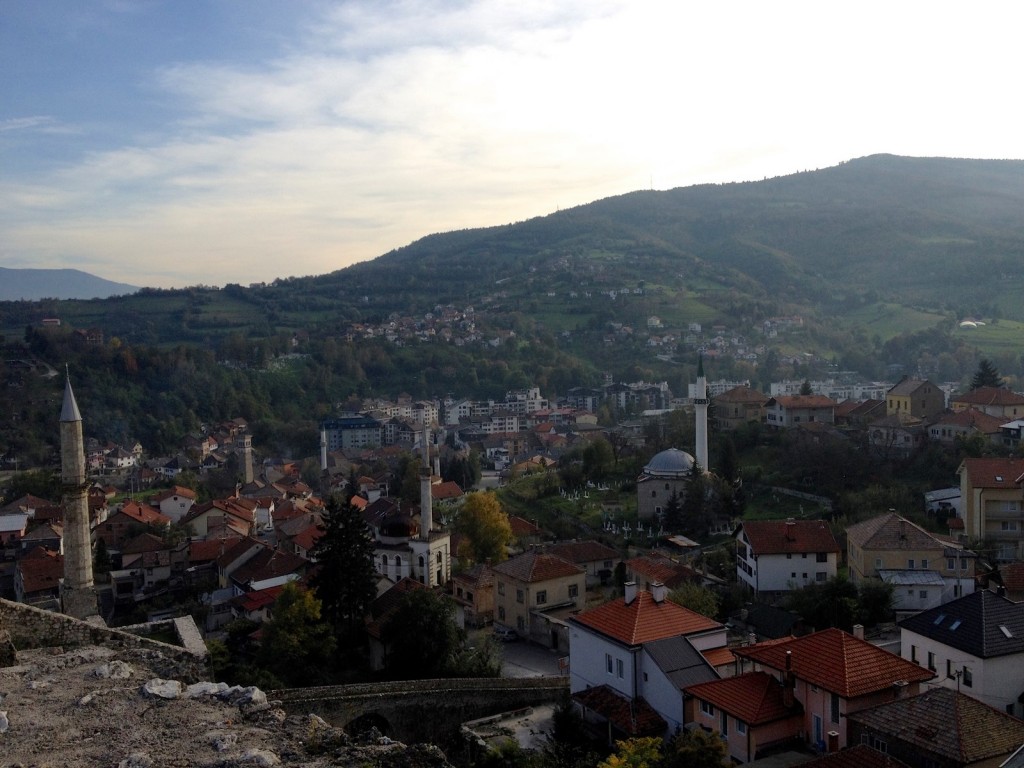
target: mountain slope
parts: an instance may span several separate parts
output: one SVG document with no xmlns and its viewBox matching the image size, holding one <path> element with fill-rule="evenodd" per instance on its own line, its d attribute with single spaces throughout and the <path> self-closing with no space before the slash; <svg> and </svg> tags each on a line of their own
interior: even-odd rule
<svg viewBox="0 0 1024 768">
<path fill-rule="evenodd" d="M 140 289 L 136 286 L 110 281 L 76 269 L 16 269 L 0 267 L 0 300 L 12 301 L 17 300 L 35 300 L 47 298 L 68 299 L 91 299 L 130 294 Z"/>
</svg>

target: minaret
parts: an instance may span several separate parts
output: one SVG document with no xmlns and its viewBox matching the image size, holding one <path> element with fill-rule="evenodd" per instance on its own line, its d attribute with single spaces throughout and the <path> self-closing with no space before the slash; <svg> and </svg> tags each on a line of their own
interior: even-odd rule
<svg viewBox="0 0 1024 768">
<path fill-rule="evenodd" d="M 93 582 L 92 553 L 82 420 L 68 377 L 66 384 L 60 419 L 61 478 L 64 507 L 64 576 L 61 593 L 63 613 L 81 619 L 98 616 L 97 600 Z"/>
<path fill-rule="evenodd" d="M 243 478 L 243 484 L 248 485 L 254 482 L 254 472 L 252 452 L 252 438 L 248 433 L 244 433 L 237 436 L 236 441 L 236 450 L 241 453 L 241 467 Z"/>
<path fill-rule="evenodd" d="M 328 467 L 328 449 L 326 429 L 321 425 L 320 436 L 320 457 L 321 471 L 327 471 Z"/>
<path fill-rule="evenodd" d="M 423 461 L 420 471 L 420 493 L 421 497 L 420 506 L 420 539 L 428 540 L 433 526 L 432 515 L 432 503 L 431 472 L 429 446 L 429 427 L 424 425 L 422 448 Z"/>
<path fill-rule="evenodd" d="M 709 468 L 708 459 L 708 412 L 709 400 L 707 396 L 707 384 L 703 366 L 703 360 L 701 355 L 698 365 L 696 391 L 694 399 L 695 413 L 695 423 L 696 443 L 695 447 L 696 459 L 702 470 L 706 472 Z"/>
</svg>

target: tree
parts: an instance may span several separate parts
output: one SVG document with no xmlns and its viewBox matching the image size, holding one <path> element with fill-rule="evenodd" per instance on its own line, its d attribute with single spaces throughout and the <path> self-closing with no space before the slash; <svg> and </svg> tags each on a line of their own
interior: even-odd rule
<svg viewBox="0 0 1024 768">
<path fill-rule="evenodd" d="M 662 511 L 661 524 L 665 531 L 672 533 L 677 533 L 682 531 L 683 527 L 683 508 L 678 493 L 674 490 L 669 497 Z"/>
<path fill-rule="evenodd" d="M 705 535 L 709 528 L 707 494 L 707 483 L 703 468 L 695 460 L 690 471 L 682 506 L 683 533 L 692 537 L 699 537 Z"/>
<path fill-rule="evenodd" d="M 656 737 L 642 737 L 616 741 L 617 751 L 598 764 L 597 768 L 658 768 L 662 767 L 661 739 Z"/>
<path fill-rule="evenodd" d="M 322 605 L 324 615 L 337 632 L 351 639 L 355 638 L 357 628 L 361 627 L 363 618 L 376 595 L 376 573 L 373 561 L 374 552 L 369 530 L 358 509 L 335 495 L 328 500 L 320 529 L 321 535 L 312 551 L 312 558 L 319 567 L 311 582 Z"/>
<path fill-rule="evenodd" d="M 861 582 L 858 586 L 859 613 L 860 623 L 866 626 L 874 626 L 879 623 L 891 620 L 893 616 L 893 604 L 894 586 L 879 580 L 869 579 Z"/>
<path fill-rule="evenodd" d="M 589 480 L 596 481 L 602 480 L 607 474 L 614 460 L 614 453 L 609 442 L 603 438 L 598 438 L 589 442 L 583 452 L 583 470 Z"/>
<path fill-rule="evenodd" d="M 858 592 L 855 585 L 842 576 L 837 576 L 825 582 L 810 584 L 802 588 L 792 590 L 787 597 L 784 604 L 787 609 L 796 613 L 803 618 L 806 623 L 818 630 L 835 626 L 850 632 L 854 623 L 859 623 L 860 611 L 858 604 Z"/>
<path fill-rule="evenodd" d="M 809 380 L 805 379 L 801 385 L 799 392 L 800 395 L 813 395 L 813 390 Z"/>
<path fill-rule="evenodd" d="M 454 669 L 463 645 L 464 636 L 455 621 L 455 605 L 446 595 L 426 589 L 414 589 L 403 595 L 398 606 L 382 624 L 382 639 L 388 649 L 386 665 L 390 676 L 400 679 L 432 678 L 448 676 Z"/>
<path fill-rule="evenodd" d="M 683 583 L 669 593 L 668 598 L 675 603 L 702 615 L 714 619 L 718 616 L 720 601 L 716 593 L 696 583 Z"/>
<path fill-rule="evenodd" d="M 996 367 L 990 360 L 984 358 L 979 361 L 978 368 L 971 381 L 970 388 L 972 390 L 982 387 L 994 387 L 1001 388 L 1003 385 L 1003 380 Z"/>
<path fill-rule="evenodd" d="M 666 748 L 666 757 L 662 764 L 664 768 L 726 768 L 732 764 L 728 757 L 727 745 L 717 733 L 709 733 L 702 730 L 681 731 Z"/>
<path fill-rule="evenodd" d="M 263 625 L 261 646 L 258 657 L 260 664 L 290 686 L 300 687 L 323 683 L 324 670 L 331 667 L 336 644 L 331 628 L 321 617 L 321 603 L 313 593 L 291 582 L 284 586 L 273 607 L 273 619 Z"/>
<path fill-rule="evenodd" d="M 466 537 L 466 552 L 460 552 L 459 557 L 465 556 L 475 563 L 488 562 L 496 563 L 502 561 L 507 557 L 506 546 L 512 539 L 512 532 L 508 517 L 495 494 L 481 491 L 468 494 L 465 501 L 459 511 L 455 528 Z"/>
</svg>

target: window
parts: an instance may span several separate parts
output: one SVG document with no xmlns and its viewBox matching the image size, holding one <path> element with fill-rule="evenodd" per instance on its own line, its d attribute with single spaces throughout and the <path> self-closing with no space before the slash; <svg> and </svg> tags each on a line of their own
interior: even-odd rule
<svg viewBox="0 0 1024 768">
<path fill-rule="evenodd" d="M 970 668 L 964 665 L 962 672 L 962 680 L 965 687 L 972 687 L 973 683 L 973 677 Z"/>
<path fill-rule="evenodd" d="M 915 645 L 911 645 L 911 661 L 918 664 L 918 659 L 917 646 Z"/>
<path fill-rule="evenodd" d="M 953 676 L 952 661 L 947 658 L 946 673 L 947 678 L 952 678 Z"/>
<path fill-rule="evenodd" d="M 499 581 L 497 585 L 497 590 L 499 595 L 504 596 L 505 594 L 505 586 L 504 582 Z"/>
<path fill-rule="evenodd" d="M 506 614 L 504 606 L 499 606 L 498 610 L 498 614 L 499 620 L 504 621 L 506 617 Z"/>
<path fill-rule="evenodd" d="M 907 568 L 911 570 L 915 568 L 915 560 L 913 559 L 908 559 L 907 564 Z"/>
<path fill-rule="evenodd" d="M 791 553 L 787 553 L 786 555 L 786 559 L 792 559 L 792 555 Z"/>
<path fill-rule="evenodd" d="M 876 570 L 878 568 L 882 568 L 883 562 L 881 558 L 876 558 L 875 563 Z"/>
<path fill-rule="evenodd" d="M 700 706 L 702 714 L 710 716 L 714 716 L 715 712 L 714 706 L 707 702 L 702 700 Z"/>
<path fill-rule="evenodd" d="M 840 714 L 840 698 L 837 694 L 833 693 L 831 695 L 830 708 L 831 722 L 835 724 L 839 724 Z"/>
<path fill-rule="evenodd" d="M 521 589 L 516 589 L 516 599 L 518 603 L 524 603 L 524 591 Z"/>
<path fill-rule="evenodd" d="M 545 604 L 547 601 L 547 597 L 546 590 L 539 590 L 536 594 L 536 603 L 539 605 Z"/>
<path fill-rule="evenodd" d="M 936 664 L 935 655 L 933 651 L 928 651 L 927 664 L 928 669 L 932 671 L 936 671 Z"/>
<path fill-rule="evenodd" d="M 568 587 L 568 594 L 569 598 L 574 598 L 578 597 L 578 584 L 569 584 Z"/>
<path fill-rule="evenodd" d="M 1017 531 L 1017 521 L 1001 521 L 1001 531 L 1007 532 L 1008 531 Z"/>
<path fill-rule="evenodd" d="M 927 600 L 928 594 L 927 590 L 919 590 L 919 599 L 923 600 Z"/>
<path fill-rule="evenodd" d="M 725 711 L 721 711 L 720 716 L 720 732 L 722 737 L 724 738 L 728 736 L 728 716 Z"/>
<path fill-rule="evenodd" d="M 955 570 L 956 566 L 956 558 L 947 558 L 947 570 Z"/>
<path fill-rule="evenodd" d="M 525 620 L 523 616 L 517 616 L 517 627 L 521 632 L 525 630 Z"/>
<path fill-rule="evenodd" d="M 826 563 L 828 560 L 828 553 L 816 553 L 816 562 L 821 563 Z"/>
<path fill-rule="evenodd" d="M 619 679 L 624 679 L 624 663 L 622 659 L 616 659 L 616 674 Z"/>
<path fill-rule="evenodd" d="M 818 571 L 820 572 L 816 572 L 816 582 L 822 583 L 827 581 L 827 573 L 822 571 Z"/>
<path fill-rule="evenodd" d="M 473 600 L 473 593 L 469 591 L 466 591 L 466 600 L 470 602 L 474 601 Z"/>
<path fill-rule="evenodd" d="M 442 555 L 440 551 L 439 550 L 436 554 L 436 561 L 437 565 L 442 563 Z"/>
<path fill-rule="evenodd" d="M 746 734 L 747 730 L 746 723 L 738 719 L 736 721 L 736 730 L 738 734 Z"/>
<path fill-rule="evenodd" d="M 927 569 L 929 564 L 929 563 L 928 559 L 922 559 L 921 562 L 921 569 Z"/>
<path fill-rule="evenodd" d="M 605 653 L 606 666 L 606 670 L 608 674 L 613 674 L 613 660 L 610 654 Z"/>
</svg>

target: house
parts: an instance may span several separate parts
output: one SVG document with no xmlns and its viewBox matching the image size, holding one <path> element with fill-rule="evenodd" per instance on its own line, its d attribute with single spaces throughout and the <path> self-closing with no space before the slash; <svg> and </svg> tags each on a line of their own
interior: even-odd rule
<svg viewBox="0 0 1024 768">
<path fill-rule="evenodd" d="M 284 589 L 284 585 L 278 585 L 248 592 L 232 597 L 229 602 L 233 618 L 238 619 L 244 619 L 262 624 L 273 619 L 273 605 Z"/>
<path fill-rule="evenodd" d="M 732 648 L 737 660 L 738 672 L 742 673 L 749 663 L 753 670 L 767 672 L 792 691 L 794 701 L 802 704 L 803 720 L 794 734 L 823 752 L 831 731 L 840 749 L 848 745 L 848 716 L 852 713 L 891 701 L 894 697 L 916 695 L 922 682 L 932 678 L 934 673 L 842 630 L 832 628 L 799 637 Z"/>
<path fill-rule="evenodd" d="M 794 698 L 793 691 L 767 672 L 757 671 L 723 679 L 706 682 L 688 687 L 685 692 L 692 698 L 687 719 L 704 729 L 717 732 L 727 744 L 727 756 L 738 763 L 749 762 L 774 752 L 788 744 L 797 744 L 804 717 L 803 706 Z"/>
<path fill-rule="evenodd" d="M 683 688 L 718 677 L 703 655 L 707 651 L 726 647 L 727 637 L 724 625 L 667 600 L 667 589 L 662 585 L 654 585 L 651 591 L 637 589 L 636 583 L 627 582 L 624 597 L 570 617 L 570 694 L 590 725 L 601 724 L 610 739 L 641 735 L 667 736 L 685 724 Z M 638 713 L 635 722 L 629 719 L 630 712 Z"/>
<path fill-rule="evenodd" d="M 814 583 L 822 583 L 836 576 L 840 549 L 827 523 L 819 520 L 795 520 L 791 518 L 786 520 L 743 521 L 734 534 L 737 542 L 736 559 L 737 576 L 740 583 L 746 585 L 758 596 L 778 596 L 785 592 Z"/>
<path fill-rule="evenodd" d="M 917 611 L 930 608 L 974 591 L 976 555 L 961 544 L 942 539 L 894 512 L 890 512 L 847 527 L 847 561 L 850 580 L 857 584 L 873 577 L 894 585 L 893 606 L 896 611 Z"/>
<path fill-rule="evenodd" d="M 588 587 L 610 583 L 616 564 L 621 560 L 618 550 L 596 541 L 562 542 L 548 545 L 544 551 L 583 568 L 586 574 L 586 583 Z"/>
<path fill-rule="evenodd" d="M 732 388 L 712 398 L 713 402 L 713 412 L 717 429 L 725 431 L 733 430 L 750 422 L 762 423 L 765 419 L 765 405 L 769 398 L 765 394 L 749 387 L 741 385 Z"/>
<path fill-rule="evenodd" d="M 958 411 L 970 408 L 974 408 L 994 417 L 1001 419 L 1005 422 L 1024 417 L 1024 395 L 1019 394 L 1003 388 L 989 386 L 976 389 L 963 394 L 953 396 L 950 400 L 951 410 Z"/>
<path fill-rule="evenodd" d="M 884 459 L 907 458 L 918 448 L 925 444 L 928 434 L 925 424 L 919 420 L 908 420 L 899 415 L 892 414 L 872 421 L 867 426 L 868 442 L 874 452 Z"/>
<path fill-rule="evenodd" d="M 188 512 L 195 503 L 197 499 L 195 491 L 185 487 L 175 485 L 171 488 L 157 493 L 149 498 L 149 504 L 158 508 L 161 513 L 175 522 L 180 521 Z"/>
<path fill-rule="evenodd" d="M 219 537 L 226 531 L 228 535 L 247 536 L 255 535 L 256 530 L 256 501 L 244 498 L 227 498 L 193 505 L 180 522 L 190 530 L 193 536 L 200 538 Z"/>
<path fill-rule="evenodd" d="M 905 763 L 885 753 L 864 744 L 857 744 L 848 748 L 837 751 L 832 751 L 806 762 L 800 762 L 801 768 L 910 768 Z"/>
<path fill-rule="evenodd" d="M 931 441 L 950 446 L 954 445 L 958 439 L 962 440 L 978 435 L 988 442 L 998 445 L 1003 444 L 1003 430 L 1004 420 L 987 414 L 973 407 L 961 410 L 948 412 L 939 416 L 927 426 L 928 436 Z"/>
<path fill-rule="evenodd" d="M 929 420 L 943 412 L 946 408 L 945 395 L 941 388 L 929 381 L 904 377 L 886 392 L 886 416 L 894 416 L 904 422 L 919 422 Z"/>
<path fill-rule="evenodd" d="M 171 558 L 172 546 L 159 537 L 151 533 L 144 532 L 127 541 L 122 548 L 121 569 L 127 571 L 135 571 L 134 588 L 151 588 L 158 584 L 165 584 L 171 579 Z"/>
<path fill-rule="evenodd" d="M 15 549 L 19 547 L 22 537 L 27 533 L 32 516 L 27 513 L 11 513 L 0 515 L 0 548 Z"/>
<path fill-rule="evenodd" d="M 963 507 L 964 533 L 971 540 L 987 540 L 995 549 L 995 560 L 1005 562 L 1024 559 L 1024 459 L 1000 458 L 966 458 L 957 470 L 961 483 L 961 499 Z"/>
<path fill-rule="evenodd" d="M 231 586 L 237 594 L 260 591 L 272 587 L 282 585 L 300 578 L 305 574 L 310 563 L 302 557 L 273 548 L 264 546 L 233 569 L 227 577 L 226 586 Z"/>
<path fill-rule="evenodd" d="M 171 523 L 170 519 L 151 506 L 133 501 L 125 501 L 119 509 L 110 514 L 104 522 L 94 528 L 94 539 L 103 540 L 108 549 L 119 550 L 130 539 L 142 532 L 149 531 L 160 533 L 166 530 Z"/>
<path fill-rule="evenodd" d="M 63 554 L 63 525 L 56 523 L 44 522 L 34 527 L 20 539 L 20 547 L 22 556 L 36 547 L 40 547 Z"/>
<path fill-rule="evenodd" d="M 556 620 L 553 624 L 550 612 L 568 608 L 573 612 L 584 606 L 587 575 L 584 569 L 559 557 L 535 550 L 531 550 L 493 566 L 495 589 L 495 622 L 516 630 L 519 636 L 553 648 L 565 648 L 569 645 L 564 622 Z"/>
<path fill-rule="evenodd" d="M 60 585 L 63 578 L 63 555 L 40 547 L 34 549 L 27 555 L 19 560 L 15 567 L 14 586 L 15 598 L 17 602 L 32 604 L 48 604 L 53 600 L 58 607 L 60 603 Z"/>
<path fill-rule="evenodd" d="M 636 582 L 640 588 L 650 590 L 653 584 L 658 583 L 664 584 L 670 591 L 686 583 L 702 584 L 703 579 L 701 575 L 688 566 L 679 563 L 664 555 L 653 552 L 647 555 L 635 557 L 625 561 L 626 575 L 626 580 Z"/>
<path fill-rule="evenodd" d="M 770 398 L 765 404 L 765 422 L 768 426 L 778 428 L 787 428 L 810 422 L 834 423 L 834 411 L 837 404 L 834 400 L 823 395 L 812 395 L 781 395 Z"/>
<path fill-rule="evenodd" d="M 894 701 L 848 715 L 851 741 L 876 748 L 914 768 L 958 768 L 999 766 L 1024 743 L 1024 722 L 950 688 L 934 688 L 916 696 L 900 698 Z"/>
<path fill-rule="evenodd" d="M 1019 716 L 1024 713 L 1024 604 L 1014 603 L 1003 596 L 988 590 L 980 590 L 959 599 L 899 621 L 901 654 L 904 658 L 925 667 L 937 676 L 936 684 L 960 691 L 1002 711 Z"/>
<path fill-rule="evenodd" d="M 460 626 L 481 627 L 492 623 L 494 618 L 494 576 L 489 566 L 485 564 L 477 564 L 463 572 L 453 575 L 451 582 L 452 595 L 457 606 L 457 610 L 461 617 Z"/>
<path fill-rule="evenodd" d="M 857 427 L 865 425 L 869 422 L 885 416 L 886 405 L 884 400 L 869 399 L 865 400 L 858 400 L 848 399 L 839 403 L 836 407 L 834 416 L 836 425 Z"/>
</svg>

